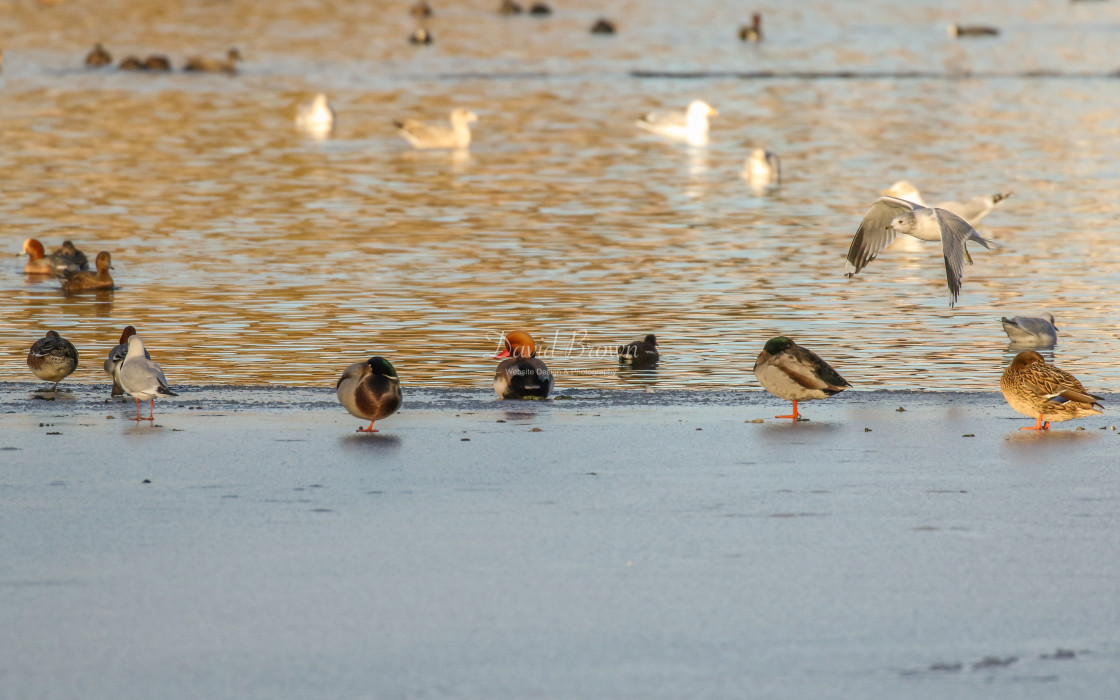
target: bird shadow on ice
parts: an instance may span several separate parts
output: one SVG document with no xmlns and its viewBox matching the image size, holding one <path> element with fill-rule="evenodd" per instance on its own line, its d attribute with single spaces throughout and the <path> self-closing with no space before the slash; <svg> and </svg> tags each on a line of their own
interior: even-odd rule
<svg viewBox="0 0 1120 700">
<path fill-rule="evenodd" d="M 346 449 L 358 451 L 375 452 L 393 450 L 401 447 L 402 443 L 401 438 L 397 435 L 380 432 L 374 433 L 361 433 L 355 432 L 340 438 L 341 445 Z"/>
<path fill-rule="evenodd" d="M 783 442 L 789 442 L 791 438 L 798 437 L 821 436 L 834 433 L 841 428 L 841 424 L 811 420 L 800 420 L 795 422 L 790 419 L 768 419 L 762 425 L 760 430 L 764 438 L 779 440 Z"/>
<path fill-rule="evenodd" d="M 1060 456 L 1066 454 L 1065 449 L 1070 445 L 1076 443 L 1082 444 L 1086 441 L 1100 439 L 1099 431 L 1089 429 L 1083 430 L 1070 429 L 1060 430 L 1053 429 L 1046 431 L 1029 431 L 1017 429 L 1005 436 L 1005 445 L 1014 450 L 1021 450 L 1025 454 L 1029 453 L 1038 457 Z M 1051 454 L 1047 447 L 1054 447 L 1055 452 Z"/>
</svg>

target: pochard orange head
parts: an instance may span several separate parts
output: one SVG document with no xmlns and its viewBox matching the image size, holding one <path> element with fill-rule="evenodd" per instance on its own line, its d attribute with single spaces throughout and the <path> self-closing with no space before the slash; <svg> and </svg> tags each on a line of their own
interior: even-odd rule
<svg viewBox="0 0 1120 700">
<path fill-rule="evenodd" d="M 36 239 L 32 238 L 29 238 L 24 241 L 22 251 L 30 256 L 31 260 L 37 260 L 43 258 L 45 255 L 45 249 L 42 243 Z"/>
<path fill-rule="evenodd" d="M 135 329 L 132 325 L 129 325 L 124 328 L 120 337 L 119 344 L 124 345 L 128 342 L 128 338 L 137 333 Z"/>
<path fill-rule="evenodd" d="M 522 358 L 533 357 L 535 354 L 535 343 L 531 335 L 526 332 L 520 331 L 507 333 L 503 341 L 504 349 L 496 355 L 494 359 L 501 358 L 511 357 Z"/>
</svg>

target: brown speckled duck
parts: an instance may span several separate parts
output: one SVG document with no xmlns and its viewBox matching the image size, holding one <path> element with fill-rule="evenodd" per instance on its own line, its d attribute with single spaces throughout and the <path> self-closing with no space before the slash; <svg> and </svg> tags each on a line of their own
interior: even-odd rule
<svg viewBox="0 0 1120 700">
<path fill-rule="evenodd" d="M 1103 413 L 1102 398 L 1088 393 L 1079 380 L 1069 373 L 1045 362 L 1044 358 L 1036 351 L 1019 352 L 1003 373 L 1000 384 L 1002 393 L 1010 406 L 1019 413 L 1037 419 L 1035 426 L 1023 427 L 1019 430 L 1049 430 L 1049 424 Z"/>
<path fill-rule="evenodd" d="M 546 399 L 553 385 L 552 375 L 543 361 L 535 357 L 535 342 L 529 332 L 515 331 L 506 335 L 502 340 L 503 348 L 494 358 L 504 358 L 495 371 L 494 388 L 498 397 L 502 399 Z"/>
<path fill-rule="evenodd" d="M 85 58 L 85 65 L 89 67 L 97 68 L 112 64 L 112 55 L 99 43 L 96 43 L 94 47 Z"/>
<path fill-rule="evenodd" d="M 27 364 L 36 377 L 54 383 L 52 390 L 57 390 L 58 383 L 74 371 L 78 362 L 78 354 L 73 344 L 51 329 L 44 337 L 36 341 L 32 346 L 27 357 Z"/>
<path fill-rule="evenodd" d="M 830 397 L 852 386 L 826 362 L 811 351 L 798 345 L 787 337 L 779 336 L 768 341 L 759 355 L 754 366 L 754 374 L 766 390 L 778 397 L 793 402 L 792 414 L 775 417 L 799 420 L 798 402 Z"/>
<path fill-rule="evenodd" d="M 371 421 L 367 428 L 358 427 L 358 432 L 378 432 L 373 426 L 375 421 L 393 414 L 401 407 L 402 395 L 399 379 L 392 363 L 379 356 L 374 356 L 365 362 L 352 364 L 346 369 L 336 385 L 336 394 L 340 403 L 354 416 Z"/>
<path fill-rule="evenodd" d="M 64 292 L 70 293 L 84 291 L 109 290 L 114 289 L 114 281 L 108 270 L 112 268 L 110 252 L 102 251 L 97 256 L 95 260 L 96 272 L 86 271 L 66 271 L 61 280 L 61 285 Z"/>
<path fill-rule="evenodd" d="M 189 72 L 222 72 L 233 75 L 238 73 L 237 63 L 244 60 L 236 47 L 228 49 L 225 60 L 208 57 L 192 57 L 187 60 L 183 70 Z"/>
</svg>

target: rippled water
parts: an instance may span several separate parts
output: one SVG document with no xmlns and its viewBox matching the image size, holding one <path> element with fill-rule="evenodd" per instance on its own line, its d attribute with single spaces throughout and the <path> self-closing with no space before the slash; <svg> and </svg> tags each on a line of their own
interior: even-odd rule
<svg viewBox="0 0 1120 700">
<path fill-rule="evenodd" d="M 590 36 L 601 3 L 558 1 L 552 18 L 500 18 L 495 0 L 435 4 L 432 47 L 410 47 L 408 2 L 106 2 L 44 5 L 0 1 L 3 71 L 0 75 L 0 225 L 8 261 L 0 271 L 0 366 L 6 379 L 32 379 L 23 362 L 29 345 L 51 327 L 76 343 L 83 362 L 70 381 L 102 382 L 100 363 L 126 323 L 136 325 L 172 382 L 331 385 L 346 364 L 376 353 L 392 358 L 407 385 L 486 386 L 498 331 L 524 328 L 543 341 L 560 386 L 756 387 L 749 368 L 765 340 L 782 332 L 818 351 L 859 388 L 995 389 L 1009 354 L 998 317 L 1053 311 L 1064 334 L 1053 356 L 1095 389 L 1120 390 L 1115 303 L 1120 257 L 1116 246 L 1120 94 L 1111 47 L 1120 36 L 1118 3 L 913 3 L 902 13 L 892 2 L 803 2 L 764 13 L 764 43 L 740 44 L 734 30 L 749 19 L 740 2 L 613 2 L 618 36 Z M 887 251 L 854 280 L 842 276 L 844 254 L 860 219 L 879 191 L 902 177 L 916 182 L 929 201 L 1011 190 L 1015 195 L 980 226 L 1000 250 L 975 252 L 957 308 L 950 310 L 939 251 L 935 245 Z M 64 297 L 55 281 L 26 278 L 17 254 L 26 236 L 54 245 L 69 237 L 88 253 L 111 250 L 119 288 L 111 293 Z M 235 44 L 246 58 L 238 77 L 82 70 L 82 57 L 98 39 L 116 54 L 220 55 Z M 480 115 L 469 157 L 412 151 L 390 125 L 393 118 L 444 119 L 452 106 L 468 106 Z M 651 107 L 681 107 L 696 96 L 719 108 L 708 149 L 689 149 L 637 132 L 631 121 Z M 666 361 L 653 377 L 619 374 L 608 348 L 655 331 Z M 330 95 L 340 120 L 333 137 L 319 142 L 294 130 L 295 107 L 320 89 Z M 780 191 L 756 195 L 738 175 L 755 144 L 782 155 L 785 181 Z M 999 38 L 954 42 L 944 31 L 950 21 L 999 24 Z M 921 72 L 926 78 L 797 78 L 801 72 Z M 716 72 L 691 79 L 638 77 L 636 71 Z M 771 70 L 776 78 L 736 77 Z"/>
</svg>

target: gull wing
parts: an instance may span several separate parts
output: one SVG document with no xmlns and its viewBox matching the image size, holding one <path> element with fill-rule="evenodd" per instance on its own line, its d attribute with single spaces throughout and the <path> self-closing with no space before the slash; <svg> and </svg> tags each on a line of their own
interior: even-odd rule
<svg viewBox="0 0 1120 700">
<path fill-rule="evenodd" d="M 892 220 L 901 215 L 921 207 L 904 199 L 891 196 L 884 196 L 873 204 L 864 217 L 853 239 L 847 255 L 845 266 L 845 274 L 850 277 L 859 272 L 893 241 L 898 234 L 888 227 Z"/>
<path fill-rule="evenodd" d="M 640 126 L 646 126 L 656 128 L 677 128 L 684 129 L 687 125 L 687 115 L 685 112 L 668 110 L 654 110 L 643 115 L 638 122 Z"/>
<path fill-rule="evenodd" d="M 959 216 L 945 209 L 935 208 L 932 211 L 940 231 L 946 271 L 946 279 L 951 298 L 950 306 L 955 305 L 961 286 L 963 275 L 963 267 L 966 257 L 971 261 L 966 249 L 966 242 L 971 239 L 976 240 L 989 249 L 989 242 L 979 236 L 970 224 Z"/>
</svg>

